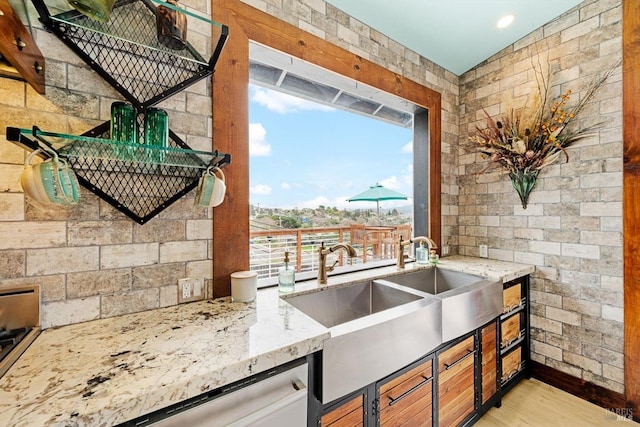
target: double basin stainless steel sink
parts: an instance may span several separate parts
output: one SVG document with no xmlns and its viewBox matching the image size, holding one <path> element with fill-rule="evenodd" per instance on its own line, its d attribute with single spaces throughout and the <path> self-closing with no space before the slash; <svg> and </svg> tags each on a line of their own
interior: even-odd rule
<svg viewBox="0 0 640 427">
<path fill-rule="evenodd" d="M 316 292 L 285 297 L 285 300 L 330 330 L 331 337 L 324 342 L 322 357 L 322 402 L 327 403 L 391 374 L 435 349 L 441 344 L 473 330 L 500 315 L 502 311 L 502 284 L 499 280 L 433 267 L 371 280 L 327 288 Z"/>
</svg>

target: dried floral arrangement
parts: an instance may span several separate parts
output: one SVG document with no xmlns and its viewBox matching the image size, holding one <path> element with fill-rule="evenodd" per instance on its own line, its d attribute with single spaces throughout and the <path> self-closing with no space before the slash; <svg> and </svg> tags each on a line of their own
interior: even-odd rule
<svg viewBox="0 0 640 427">
<path fill-rule="evenodd" d="M 576 142 L 593 134 L 603 123 L 584 128 L 578 128 L 574 122 L 577 116 L 593 98 L 599 89 L 621 64 L 619 62 L 607 71 L 597 77 L 590 83 L 576 104 L 568 105 L 573 91 L 568 90 L 555 100 L 549 101 L 549 79 L 542 74 L 539 67 L 534 67 L 538 89 L 538 98 L 529 109 L 512 110 L 506 115 L 494 120 L 485 110 L 486 120 L 486 128 L 476 127 L 474 135 L 470 136 L 471 149 L 479 152 L 491 161 L 480 173 L 497 168 L 502 168 L 509 176 L 520 198 L 523 208 L 526 209 L 529 195 L 535 185 L 540 170 L 554 163 L 563 156 L 568 163 L 569 155 L 566 148 Z"/>
</svg>

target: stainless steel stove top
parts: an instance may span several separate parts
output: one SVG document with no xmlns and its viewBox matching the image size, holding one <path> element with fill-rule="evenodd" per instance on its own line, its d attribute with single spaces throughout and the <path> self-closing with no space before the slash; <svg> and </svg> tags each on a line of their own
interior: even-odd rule
<svg viewBox="0 0 640 427">
<path fill-rule="evenodd" d="M 0 377 L 6 372 L 34 340 L 40 332 L 40 319 L 39 315 L 40 301 L 39 286 L 35 286 L 7 289 L 0 289 Z"/>
</svg>

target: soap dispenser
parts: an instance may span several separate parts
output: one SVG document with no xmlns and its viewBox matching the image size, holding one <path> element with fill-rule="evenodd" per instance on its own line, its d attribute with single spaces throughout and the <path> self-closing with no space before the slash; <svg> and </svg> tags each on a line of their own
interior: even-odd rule
<svg viewBox="0 0 640 427">
<path fill-rule="evenodd" d="M 436 265 L 437 265 L 439 260 L 439 256 L 436 251 L 435 249 L 431 249 L 429 253 L 429 263 L 435 266 Z"/>
<path fill-rule="evenodd" d="M 280 268 L 278 276 L 278 285 L 280 293 L 289 293 L 294 291 L 295 281 L 295 270 L 289 266 L 289 252 L 285 251 L 284 263 L 284 267 Z"/>
<path fill-rule="evenodd" d="M 415 250 L 416 256 L 416 263 L 419 265 L 427 265 L 429 262 L 429 256 L 427 248 L 424 247 L 424 242 L 420 240 L 420 246 Z"/>
</svg>

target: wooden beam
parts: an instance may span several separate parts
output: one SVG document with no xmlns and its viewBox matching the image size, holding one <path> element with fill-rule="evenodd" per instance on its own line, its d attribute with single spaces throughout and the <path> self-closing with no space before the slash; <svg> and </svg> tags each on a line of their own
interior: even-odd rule
<svg viewBox="0 0 640 427">
<path fill-rule="evenodd" d="M 0 0 L 0 53 L 25 81 L 27 81 L 39 94 L 45 94 L 45 61 L 43 56 L 37 45 L 16 14 L 7 0 Z M 8 73 L 4 73 L 11 77 L 16 77 Z"/>
<path fill-rule="evenodd" d="M 624 288 L 624 367 L 625 393 L 628 407 L 632 410 L 635 418 L 640 417 L 640 264 L 638 260 L 640 256 L 640 191 L 640 17 L 640 3 L 636 0 L 623 0 L 623 207 L 623 218 Z"/>
<path fill-rule="evenodd" d="M 441 162 L 441 95 L 437 92 L 390 71 L 374 63 L 237 0 L 213 0 L 214 20 L 229 25 L 229 39 L 217 64 L 213 80 L 213 135 L 215 148 L 231 154 L 232 162 L 227 171 L 227 198 L 223 204 L 213 210 L 213 264 L 214 298 L 230 294 L 230 272 L 249 269 L 249 231 L 248 88 L 249 40 L 262 44 L 405 99 L 429 110 L 430 171 L 436 179 L 430 180 L 429 197 L 429 226 L 431 237 L 441 246 L 441 182 L 440 178 Z"/>
</svg>

